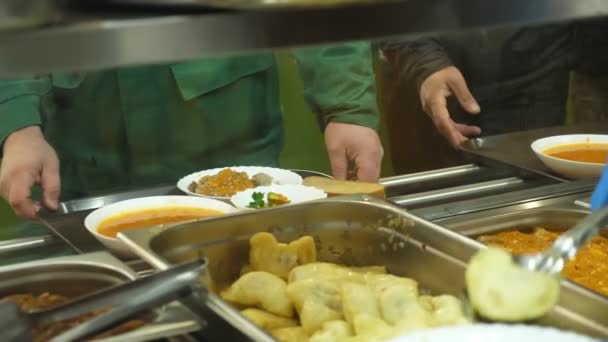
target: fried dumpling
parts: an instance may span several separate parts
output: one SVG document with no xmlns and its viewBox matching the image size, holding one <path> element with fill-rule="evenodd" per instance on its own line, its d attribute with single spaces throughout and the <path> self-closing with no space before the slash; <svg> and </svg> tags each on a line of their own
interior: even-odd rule
<svg viewBox="0 0 608 342">
<path fill-rule="evenodd" d="M 270 233 L 262 232 L 254 235 L 250 240 L 250 253 L 249 255 L 250 265 L 253 270 L 269 272 L 287 280 L 290 271 L 297 266 L 314 262 L 316 261 L 316 247 L 313 238 L 309 236 L 302 237 L 288 244 L 278 242 L 274 236 Z"/>
</svg>

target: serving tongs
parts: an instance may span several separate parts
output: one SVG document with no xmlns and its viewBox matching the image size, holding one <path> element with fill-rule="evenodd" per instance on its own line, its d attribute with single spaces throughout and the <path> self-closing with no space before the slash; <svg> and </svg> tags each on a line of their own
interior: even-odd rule
<svg viewBox="0 0 608 342">
<path fill-rule="evenodd" d="M 7 300 L 0 301 L 0 340 L 9 342 L 16 341 L 32 341 L 32 327 L 39 325 L 43 325 L 72 318 L 104 308 L 109 308 L 109 311 L 77 326 L 51 339 L 52 342 L 64 342 L 81 340 L 112 326 L 138 313 L 173 301 L 189 295 L 193 292 L 200 276 L 206 265 L 206 260 L 195 260 L 158 273 L 107 289 L 102 290 L 48 310 L 28 313 L 23 313 L 13 301 Z"/>
</svg>

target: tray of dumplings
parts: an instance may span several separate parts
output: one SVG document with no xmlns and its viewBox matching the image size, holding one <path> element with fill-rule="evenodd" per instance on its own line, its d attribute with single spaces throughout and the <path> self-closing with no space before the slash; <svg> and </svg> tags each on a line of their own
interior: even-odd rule
<svg viewBox="0 0 608 342">
<path fill-rule="evenodd" d="M 154 227 L 123 232 L 120 237 L 134 252 L 155 266 L 161 268 L 205 255 L 209 261 L 207 286 L 255 327 L 277 341 L 364 341 L 388 339 L 420 330 L 470 323 L 463 312 L 460 297 L 464 288 L 464 275 L 467 260 L 483 246 L 478 242 L 416 217 L 382 200 L 363 196 L 349 196 L 285 207 L 248 212 L 160 229 Z M 562 299 L 556 308 L 537 323 L 597 336 L 608 336 L 607 330 L 591 317 L 584 317 L 581 307 L 597 304 L 587 293 L 562 285 Z"/>
</svg>

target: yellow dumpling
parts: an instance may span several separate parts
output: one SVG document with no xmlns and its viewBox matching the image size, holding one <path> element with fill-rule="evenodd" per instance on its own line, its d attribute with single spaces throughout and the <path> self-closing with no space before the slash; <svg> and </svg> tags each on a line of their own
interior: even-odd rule
<svg viewBox="0 0 608 342">
<path fill-rule="evenodd" d="M 343 313 L 346 320 L 351 326 L 355 327 L 355 331 L 357 331 L 354 322 L 355 317 L 363 314 L 380 319 L 380 312 L 376 298 L 371 290 L 367 286 L 354 283 L 346 283 L 342 285 L 342 301 Z"/>
<path fill-rule="evenodd" d="M 379 295 L 388 288 L 396 285 L 400 285 L 403 290 L 406 291 L 409 296 L 418 297 L 418 283 L 414 280 L 409 278 L 401 277 L 396 276 L 391 274 L 377 274 L 369 273 L 365 275 L 366 283 L 372 290 L 376 295 Z"/>
<path fill-rule="evenodd" d="M 347 337 L 353 336 L 353 332 L 351 327 L 346 321 L 340 320 L 336 320 L 332 321 L 328 321 L 323 324 L 321 329 L 314 333 L 311 337 L 309 341 L 312 342 L 334 342 L 339 341 Z"/>
<path fill-rule="evenodd" d="M 312 298 L 305 301 L 299 314 L 301 324 L 304 330 L 307 334 L 311 335 L 321 328 L 325 322 L 344 319 L 341 311 L 333 310 L 324 304 Z"/>
<path fill-rule="evenodd" d="M 261 310 L 253 308 L 249 308 L 241 311 L 240 313 L 257 325 L 266 330 L 270 330 L 288 327 L 293 327 L 298 325 L 296 321 L 293 319 L 283 317 Z"/>
<path fill-rule="evenodd" d="M 276 275 L 286 280 L 290 271 L 297 266 L 314 262 L 316 261 L 316 247 L 313 238 L 309 236 L 305 236 L 288 244 L 278 242 L 272 234 L 264 232 L 255 234 L 250 240 L 250 252 L 249 256 L 251 268 L 257 271 L 265 271 Z"/>
<path fill-rule="evenodd" d="M 286 292 L 288 297 L 292 302 L 297 310 L 301 312 L 304 302 L 308 299 L 313 299 L 318 302 L 323 303 L 328 307 L 337 311 L 342 311 L 342 296 L 341 281 L 337 278 L 327 277 L 329 278 L 318 277 L 320 278 L 310 278 L 290 283 L 286 286 Z"/>
<path fill-rule="evenodd" d="M 433 314 L 435 325 L 439 326 L 456 325 L 466 324 L 470 322 L 465 316 L 462 306 L 462 302 L 456 297 L 448 295 L 440 295 L 442 296 L 433 297 L 432 301 L 434 308 Z"/>
<path fill-rule="evenodd" d="M 230 302 L 243 305 L 255 306 L 265 310 L 271 313 L 285 317 L 293 317 L 293 306 L 286 293 L 286 284 L 284 280 L 270 273 L 257 271 L 248 273 L 242 276 L 230 287 L 221 293 L 222 298 Z"/>
<path fill-rule="evenodd" d="M 353 325 L 356 336 L 356 340 L 364 341 L 368 341 L 381 340 L 391 337 L 395 334 L 393 328 L 384 321 L 378 317 L 366 314 L 360 314 L 353 318 Z"/>
<path fill-rule="evenodd" d="M 282 342 L 309 342 L 309 337 L 301 327 L 289 327 L 285 328 L 276 329 L 269 332 L 279 341 Z"/>
<path fill-rule="evenodd" d="M 289 283 L 311 278 L 328 277 L 338 278 L 347 281 L 362 283 L 365 282 L 364 274 L 350 270 L 349 268 L 339 265 L 331 263 L 318 262 L 308 264 L 296 267 L 290 272 L 288 279 Z"/>
<path fill-rule="evenodd" d="M 405 319 L 409 319 L 424 320 L 424 324 L 428 325 L 432 324 L 432 316 L 430 312 L 425 310 L 418 300 L 418 297 L 411 293 L 410 288 L 403 284 L 396 284 L 385 289 L 378 295 L 378 301 L 382 317 L 387 323 L 394 325 Z M 414 317 L 410 317 L 413 315 L 417 315 Z"/>
<path fill-rule="evenodd" d="M 350 267 L 351 270 L 355 272 L 361 273 L 386 274 L 387 272 L 386 267 L 384 266 L 360 266 L 358 267 Z"/>
</svg>

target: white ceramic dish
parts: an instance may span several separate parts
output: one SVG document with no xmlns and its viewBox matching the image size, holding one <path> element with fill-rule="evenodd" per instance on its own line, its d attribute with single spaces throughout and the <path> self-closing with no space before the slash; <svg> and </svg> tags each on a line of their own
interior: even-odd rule
<svg viewBox="0 0 608 342">
<path fill-rule="evenodd" d="M 531 148 L 540 160 L 550 169 L 560 175 L 570 179 L 583 179 L 600 177 L 602 171 L 606 164 L 580 162 L 562 159 L 550 156 L 545 153 L 547 149 L 558 146 L 563 145 L 586 143 L 595 143 L 608 144 L 608 135 L 580 134 L 575 134 L 571 135 L 562 135 L 543 138 L 535 141 L 531 144 Z"/>
<path fill-rule="evenodd" d="M 98 233 L 97 228 L 107 218 L 134 210 L 138 210 L 171 206 L 181 206 L 216 210 L 225 213 L 234 212 L 238 210 L 225 202 L 209 199 L 196 197 L 182 196 L 152 196 L 132 199 L 114 203 L 100 208 L 90 213 L 85 219 L 84 223 L 86 228 L 93 235 L 105 246 L 110 250 L 119 256 L 125 258 L 136 257 L 118 238 L 112 238 Z"/>
<path fill-rule="evenodd" d="M 426 330 L 402 336 L 398 338 L 390 340 L 392 342 L 515 342 L 538 342 L 542 341 L 559 342 L 590 342 L 599 341 L 592 338 L 571 332 L 562 331 L 554 328 L 536 326 L 522 325 L 486 324 L 476 324 L 464 326 L 449 327 Z"/>
<path fill-rule="evenodd" d="M 247 166 L 236 166 L 234 167 L 228 167 L 218 168 L 197 172 L 184 177 L 178 181 L 177 186 L 181 191 L 189 195 L 220 200 L 228 202 L 231 197 L 207 196 L 191 192 L 188 188 L 192 182 L 196 182 L 201 178 L 205 176 L 215 175 L 223 169 L 228 168 L 241 172 L 246 172 L 250 178 L 259 173 L 265 173 L 273 178 L 273 184 L 278 185 L 301 185 L 303 180 L 301 176 L 291 171 L 283 169 L 267 167 Z"/>
<path fill-rule="evenodd" d="M 245 190 L 234 195 L 231 199 L 232 204 L 237 208 L 242 209 L 252 209 L 247 207 L 252 201 L 252 196 L 254 192 L 260 192 L 264 194 L 264 198 L 266 199 L 269 192 L 274 192 L 285 196 L 290 200 L 290 204 L 298 203 L 326 198 L 327 194 L 323 191 L 317 188 L 303 185 L 275 185 L 271 186 L 264 186 Z"/>
</svg>

